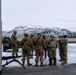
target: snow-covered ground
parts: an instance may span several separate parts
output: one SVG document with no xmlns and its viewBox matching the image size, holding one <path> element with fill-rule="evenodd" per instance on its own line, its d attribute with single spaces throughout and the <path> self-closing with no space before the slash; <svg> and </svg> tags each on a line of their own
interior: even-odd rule
<svg viewBox="0 0 76 75">
<path fill-rule="evenodd" d="M 67 54 L 68 58 L 68 63 L 66 64 L 76 63 L 76 59 L 75 61 L 76 57 L 76 43 L 72 44 L 68 44 L 68 56 Z M 9 67 L 20 67 L 21 65 L 16 62 L 13 62 L 8 65 L 6 66 Z M 59 56 L 58 48 L 56 53 L 57 59 L 57 65 L 60 65 L 62 63 L 58 60 L 60 59 Z M 11 56 L 11 52 L 2 52 L 2 56 Z M 34 67 L 35 63 L 35 56 L 33 56 L 33 59 L 30 59 L 30 61 Z M 49 64 L 48 57 L 44 60 L 44 64 L 48 65 Z M 22 51 L 20 47 L 18 54 L 19 54 L 20 56 Z M 21 59 L 23 58 L 16 58 L 22 63 Z M 7 61 L 3 60 L 2 63 L 3 64 Z M 27 65 L 27 61 L 25 61 L 25 67 Z M 10 61 L 10 60 L 9 59 L 9 61 Z M 40 65 L 40 62 L 39 63 Z"/>
</svg>

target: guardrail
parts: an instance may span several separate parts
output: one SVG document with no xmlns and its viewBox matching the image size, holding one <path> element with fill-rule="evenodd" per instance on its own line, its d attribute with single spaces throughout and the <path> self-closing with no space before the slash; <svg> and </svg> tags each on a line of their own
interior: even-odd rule
<svg viewBox="0 0 76 75">
<path fill-rule="evenodd" d="M 76 43 L 76 38 L 68 38 L 68 43 Z"/>
</svg>

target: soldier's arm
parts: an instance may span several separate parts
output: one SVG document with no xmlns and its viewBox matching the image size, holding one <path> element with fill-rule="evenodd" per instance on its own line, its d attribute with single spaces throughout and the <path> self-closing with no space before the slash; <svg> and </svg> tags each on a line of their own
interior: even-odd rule
<svg viewBox="0 0 76 75">
<path fill-rule="evenodd" d="M 58 45 L 57 40 L 56 39 L 56 49 Z"/>
<path fill-rule="evenodd" d="M 45 41 L 46 40 L 42 39 L 43 48 L 45 51 L 46 48 Z"/>
<path fill-rule="evenodd" d="M 17 39 L 15 35 L 12 35 L 11 38 L 11 43 L 15 45 L 16 43 L 17 45 Z"/>
<path fill-rule="evenodd" d="M 24 37 L 21 41 L 21 48 L 24 44 Z"/>
<path fill-rule="evenodd" d="M 29 39 L 29 44 L 31 47 L 32 50 L 33 48 L 33 43 L 31 39 Z"/>
</svg>

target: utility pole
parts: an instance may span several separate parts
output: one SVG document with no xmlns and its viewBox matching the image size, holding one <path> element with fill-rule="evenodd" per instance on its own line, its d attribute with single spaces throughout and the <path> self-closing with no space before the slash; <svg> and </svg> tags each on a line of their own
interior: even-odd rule
<svg viewBox="0 0 76 75">
<path fill-rule="evenodd" d="M 2 72 L 2 25 L 1 12 L 1 0 L 0 1 L 0 75 Z"/>
</svg>

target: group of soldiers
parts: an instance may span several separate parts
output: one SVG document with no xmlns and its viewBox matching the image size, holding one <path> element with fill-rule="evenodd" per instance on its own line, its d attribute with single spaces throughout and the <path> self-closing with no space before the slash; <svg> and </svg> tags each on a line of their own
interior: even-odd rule
<svg viewBox="0 0 76 75">
<path fill-rule="evenodd" d="M 30 63 L 30 59 L 33 55 L 34 51 L 35 53 L 35 57 L 36 55 L 35 62 L 35 66 L 38 66 L 39 59 L 40 61 L 40 65 L 41 67 L 44 66 L 43 62 L 45 61 L 43 60 L 46 59 L 46 52 L 48 52 L 47 56 L 49 57 L 49 66 L 56 65 L 57 63 L 56 50 L 58 47 L 59 51 L 60 60 L 58 60 L 62 62 L 62 64 L 66 64 L 67 62 L 67 44 L 68 40 L 67 39 L 67 35 L 59 35 L 59 37 L 58 38 L 53 35 L 51 35 L 47 37 L 46 36 L 41 34 L 42 33 L 37 33 L 37 34 L 35 37 L 32 33 L 29 38 L 29 35 L 26 33 L 24 33 L 24 36 L 21 40 L 22 55 L 22 64 L 25 65 L 25 56 L 27 59 L 27 66 L 31 66 L 33 64 Z M 15 55 L 18 56 L 17 49 L 18 44 L 17 43 L 17 37 L 16 36 L 17 32 L 15 30 L 11 36 L 12 48 L 12 55 L 15 56 Z M 44 55 L 45 57 L 44 59 Z"/>
</svg>

